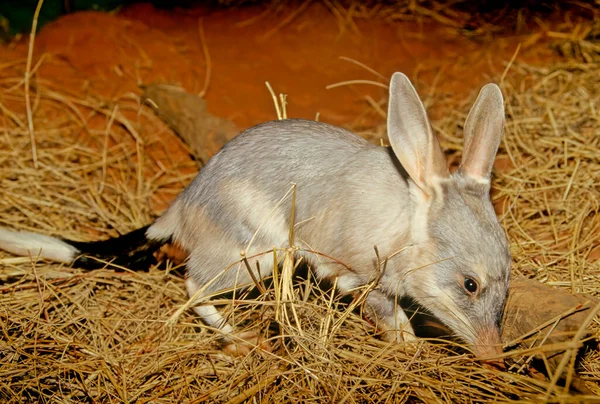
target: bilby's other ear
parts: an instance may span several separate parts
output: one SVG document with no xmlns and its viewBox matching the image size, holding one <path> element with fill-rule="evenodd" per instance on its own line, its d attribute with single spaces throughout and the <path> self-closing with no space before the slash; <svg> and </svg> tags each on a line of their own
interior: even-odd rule
<svg viewBox="0 0 600 404">
<path fill-rule="evenodd" d="M 408 78 L 403 73 L 394 73 L 391 79 L 387 123 L 388 137 L 393 150 L 398 159 L 414 183 L 424 192 L 428 194 L 433 180 L 437 177 L 448 177 L 449 173 L 445 156 L 438 141 L 433 132 L 424 107 L 415 89 Z"/>
<path fill-rule="evenodd" d="M 460 168 L 463 174 L 471 177 L 478 181 L 485 181 L 489 182 L 494 161 L 503 134 L 504 122 L 505 118 L 503 97 L 500 88 L 494 84 L 487 84 L 481 90 L 466 120 L 464 127 L 464 148 Z"/>
</svg>

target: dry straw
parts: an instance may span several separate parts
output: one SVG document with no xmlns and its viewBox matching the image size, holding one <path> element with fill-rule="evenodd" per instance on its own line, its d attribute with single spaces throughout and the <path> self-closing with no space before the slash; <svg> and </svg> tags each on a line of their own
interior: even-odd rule
<svg viewBox="0 0 600 404">
<path fill-rule="evenodd" d="M 217 336 L 200 323 L 190 310 L 176 311 L 188 301 L 180 274 L 168 263 L 144 273 L 117 270 L 109 265 L 92 273 L 0 253 L 0 400 L 4 402 L 230 402 L 446 402 L 498 402 L 516 399 L 527 401 L 571 401 L 569 393 L 552 382 L 531 376 L 525 369 L 504 372 L 483 368 L 468 356 L 449 353 L 449 346 L 422 341 L 409 345 L 388 344 L 376 338 L 360 312 L 361 301 L 342 301 L 330 286 L 319 286 L 310 274 L 291 285 L 290 274 L 296 266 L 290 250 L 282 250 L 273 258 L 284 263 L 272 286 L 257 281 L 258 297 L 237 291 L 232 299 L 218 298 L 217 302 L 240 328 L 252 327 L 269 339 L 273 353 L 256 350 L 241 358 L 229 358 L 218 349 Z M 41 80 L 32 81 L 38 169 L 33 169 L 22 82 L 25 61 L 0 64 L 0 193 L 0 225 L 85 240 L 117 235 L 150 222 L 157 206 L 163 206 L 189 178 L 180 173 L 194 166 L 193 161 L 182 167 L 167 161 L 163 127 L 147 108 L 141 108 L 135 99 L 96 100 L 59 91 L 58 84 Z M 511 242 L 515 273 L 576 292 L 600 295 L 600 214 L 600 60 L 573 61 L 540 69 L 515 62 L 503 83 L 508 120 L 496 170 L 494 200 Z M 452 159 L 461 153 L 460 127 L 473 97 L 460 104 L 448 104 L 442 94 L 433 94 L 432 103 L 448 112 L 433 124 Z M 583 358 L 580 374 L 593 392 L 600 394 L 600 355 L 592 352 Z M 508 354 L 513 358 L 528 358 L 531 350 Z M 599 330 L 597 316 L 589 327 Z M 572 372 L 570 362 L 562 370 Z M 256 270 L 242 265 L 239 270 Z"/>
</svg>

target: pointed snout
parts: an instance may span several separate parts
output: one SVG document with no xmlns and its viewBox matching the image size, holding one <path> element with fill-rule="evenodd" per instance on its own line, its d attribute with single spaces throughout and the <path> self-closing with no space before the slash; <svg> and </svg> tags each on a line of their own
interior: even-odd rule
<svg viewBox="0 0 600 404">
<path fill-rule="evenodd" d="M 484 362 L 485 364 L 495 368 L 505 369 L 504 358 L 500 357 L 503 353 L 501 337 L 500 336 L 500 331 L 496 326 L 492 326 L 481 329 L 473 348 L 473 350 L 477 358 Z"/>
</svg>

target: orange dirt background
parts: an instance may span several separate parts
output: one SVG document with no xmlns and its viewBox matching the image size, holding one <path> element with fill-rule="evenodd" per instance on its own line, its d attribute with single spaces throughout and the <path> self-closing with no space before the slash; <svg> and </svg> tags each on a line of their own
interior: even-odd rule
<svg viewBox="0 0 600 404">
<path fill-rule="evenodd" d="M 371 96 L 371 104 L 387 99 L 385 86 L 392 72 L 401 71 L 409 75 L 427 106 L 432 93 L 436 100 L 457 100 L 443 105 L 453 109 L 487 82 L 499 77 L 521 44 L 516 60 L 541 66 L 561 59 L 549 46 L 553 30 L 574 31 L 569 15 L 556 15 L 533 24 L 529 32 L 516 36 L 510 22 L 499 30 L 505 34 L 468 35 L 454 27 L 417 16 L 409 21 L 355 18 L 335 13 L 322 2 L 305 3 L 301 11 L 286 3 L 274 7 L 256 6 L 217 9 L 205 7 L 167 11 L 142 3 L 122 8 L 117 13 L 81 12 L 66 15 L 42 28 L 35 39 L 32 81 L 82 100 L 96 100 L 110 110 L 116 104 L 144 139 L 143 154 L 150 157 L 149 164 L 138 164 L 141 177 L 152 178 L 160 171 L 175 170 L 181 175 L 178 181 L 150 192 L 150 209 L 159 214 L 189 181 L 197 170 L 185 146 L 156 119 L 148 119 L 149 111 L 139 112 L 140 85 L 154 83 L 176 84 L 196 94 L 205 88 L 207 67 L 211 72 L 205 97 L 210 114 L 232 120 L 240 130 L 276 117 L 273 101 L 264 81 L 269 81 L 275 92 L 288 95 L 288 117 L 314 118 L 368 133 L 384 121 L 384 114 L 366 101 Z M 11 70 L 23 78 L 29 41 L 27 34 L 7 45 L 0 45 L 0 73 Z M 102 150 L 105 146 L 91 135 L 90 129 L 106 131 L 106 116 L 92 113 L 80 119 L 83 123 L 78 132 L 65 132 L 65 141 Z M 22 97 L 12 96 L 1 101 L 25 121 L 25 104 Z M 115 139 L 134 151 L 137 146 L 126 132 L 117 128 L 109 146 L 115 146 Z M 65 103 L 43 117 L 61 122 L 71 119 Z M 383 85 L 356 84 L 327 89 L 328 85 L 357 79 L 376 81 Z M 432 120 L 440 117 L 444 108 L 429 109 Z M 342 58 L 351 58 L 370 67 L 376 74 Z M 507 160 L 499 158 L 495 167 L 500 170 L 507 168 Z M 366 138 L 377 140 L 383 135 L 379 132 Z M 208 50 L 210 62 L 206 59 L 204 48 Z M 34 96 L 34 123 L 37 110 Z M 138 194 L 142 183 L 137 180 Z M 127 99 L 130 107 L 122 107 Z M 221 144 L 210 148 L 217 151 Z"/>
<path fill-rule="evenodd" d="M 80 94 L 88 92 L 115 99 L 132 92 L 139 94 L 138 85 L 156 82 L 177 84 L 192 92 L 200 92 L 204 86 L 207 63 L 203 51 L 199 27 L 203 25 L 206 46 L 210 55 L 211 76 L 205 98 L 211 113 L 231 120 L 241 129 L 275 117 L 275 111 L 264 81 L 269 81 L 276 92 L 288 95 L 290 117 L 314 118 L 319 112 L 320 119 L 329 123 L 366 127 L 381 122 L 381 117 L 374 113 L 365 115 L 367 94 L 379 101 L 386 91 L 371 85 L 359 84 L 326 90 L 327 85 L 349 80 L 366 79 L 384 83 L 394 71 L 402 71 L 412 77 L 425 100 L 435 82 L 435 90 L 462 99 L 502 72 L 519 44 L 524 42 L 517 60 L 541 65 L 555 57 L 547 45 L 546 33 L 539 29 L 539 38 L 530 35 L 468 38 L 452 28 L 433 22 L 387 22 L 382 19 L 346 21 L 345 26 L 323 3 L 313 3 L 296 15 L 292 7 L 275 12 L 262 6 L 212 10 L 207 8 L 168 11 L 156 9 L 147 3 L 125 7 L 116 13 L 81 12 L 65 16 L 41 29 L 35 43 L 36 58 L 46 53 L 46 59 L 37 72 L 37 78 L 51 80 L 64 90 Z M 2 50 L 5 60 L 23 59 L 26 55 L 28 40 L 26 36 Z M 356 65 L 341 59 L 342 55 L 364 63 L 384 76 L 384 80 Z"/>
</svg>

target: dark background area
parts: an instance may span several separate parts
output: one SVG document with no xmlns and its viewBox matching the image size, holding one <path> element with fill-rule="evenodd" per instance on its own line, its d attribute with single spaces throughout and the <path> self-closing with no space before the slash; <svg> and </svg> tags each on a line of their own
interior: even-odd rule
<svg viewBox="0 0 600 404">
<path fill-rule="evenodd" d="M 514 28 L 521 34 L 532 23 L 530 15 L 539 18 L 545 14 L 565 13 L 578 17 L 593 17 L 600 7 L 593 1 L 537 1 L 533 0 L 521 1 L 499 1 L 495 0 L 479 1 L 467 1 L 447 0 L 438 2 L 434 1 L 410 1 L 406 0 L 390 1 L 350 1 L 336 2 L 346 7 L 353 4 L 370 7 L 376 4 L 396 5 L 405 8 L 405 14 L 419 14 L 418 8 L 433 10 L 440 15 L 451 19 L 455 13 L 468 13 L 472 15 L 472 19 L 464 25 L 465 30 L 474 30 L 481 26 L 483 20 L 492 25 L 502 23 Z M 196 6 L 223 7 L 237 7 L 260 4 L 266 6 L 293 4 L 300 6 L 307 1 L 254 0 L 106 0 L 44 0 L 37 24 L 39 28 L 65 14 L 89 10 L 113 12 L 118 10 L 122 7 L 138 3 L 152 4 L 154 7 L 169 10 L 191 8 Z M 35 9 L 38 4 L 38 0 L 5 0 L 0 3 L 0 28 L 6 36 L 30 31 Z"/>
</svg>

